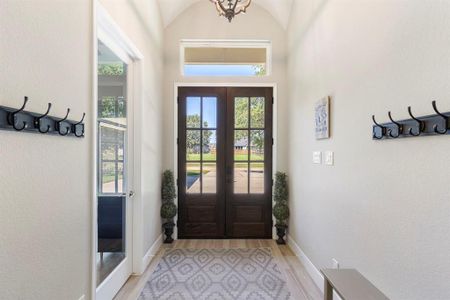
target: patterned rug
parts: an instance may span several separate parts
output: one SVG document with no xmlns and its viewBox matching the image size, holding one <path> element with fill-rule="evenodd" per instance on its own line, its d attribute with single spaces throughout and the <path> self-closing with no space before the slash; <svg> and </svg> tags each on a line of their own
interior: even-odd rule
<svg viewBox="0 0 450 300">
<path fill-rule="evenodd" d="M 165 253 L 146 284 L 138 299 L 143 300 L 166 299 L 175 300 L 188 299 L 203 300 L 236 299 L 257 300 L 274 299 L 281 300 L 290 299 L 290 294 L 283 276 L 276 264 L 269 248 L 255 248 L 253 249 L 168 249 Z"/>
</svg>

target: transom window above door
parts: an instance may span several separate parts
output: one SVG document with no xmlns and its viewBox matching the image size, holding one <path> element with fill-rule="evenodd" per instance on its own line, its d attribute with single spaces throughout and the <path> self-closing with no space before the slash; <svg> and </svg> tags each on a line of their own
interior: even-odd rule
<svg viewBox="0 0 450 300">
<path fill-rule="evenodd" d="M 271 65 L 271 45 L 270 41 L 217 40 L 183 40 L 180 45 L 181 67 L 181 74 L 185 76 L 263 76 L 270 75 Z"/>
</svg>

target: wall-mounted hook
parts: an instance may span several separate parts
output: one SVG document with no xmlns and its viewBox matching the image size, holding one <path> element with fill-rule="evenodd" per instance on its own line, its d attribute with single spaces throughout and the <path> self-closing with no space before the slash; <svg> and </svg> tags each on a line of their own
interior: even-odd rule
<svg viewBox="0 0 450 300">
<path fill-rule="evenodd" d="M 24 120 L 21 128 L 16 127 L 16 115 L 24 110 L 28 101 L 28 97 L 25 96 L 24 98 L 24 102 L 21 108 L 15 111 L 8 114 L 8 123 L 13 126 L 14 129 L 18 131 L 22 131 L 23 130 L 27 127 L 27 124 Z"/>
<path fill-rule="evenodd" d="M 73 125 L 73 131 L 76 137 L 83 137 L 84 135 L 84 124 L 82 124 L 83 121 L 85 117 L 85 113 L 83 113 L 82 119 L 77 123 Z M 82 128 L 81 133 L 79 136 L 77 133 L 77 129 L 76 131 L 77 126 L 80 126 L 78 125 L 82 125 Z"/>
<path fill-rule="evenodd" d="M 413 133 L 412 128 L 409 129 L 409 134 L 413 136 L 419 136 L 425 129 L 425 123 L 417 118 L 413 116 L 410 105 L 409 107 L 408 105 L 408 112 L 412 119 L 418 123 L 418 133 Z"/>
<path fill-rule="evenodd" d="M 382 139 L 383 137 L 386 133 L 386 127 L 383 126 L 378 123 L 377 122 L 374 115 L 372 115 L 372 119 L 374 123 L 377 127 L 381 128 L 381 136 L 377 136 L 375 131 L 373 134 L 373 137 L 376 139 Z"/>
<path fill-rule="evenodd" d="M 397 129 L 397 135 L 393 135 L 392 133 L 392 129 L 389 129 L 389 136 L 393 138 L 398 138 L 403 132 L 403 125 L 393 120 L 392 115 L 391 117 L 391 113 L 389 110 L 388 115 L 388 116 L 392 123 L 396 125 Z"/>
<path fill-rule="evenodd" d="M 440 134 L 446 134 L 449 127 L 449 117 L 441 113 L 437 108 L 436 101 L 432 101 L 432 105 L 435 112 L 444 119 L 445 123 L 445 127 L 443 130 L 439 130 L 437 125 L 436 123 L 433 127 L 435 133 Z"/>
<path fill-rule="evenodd" d="M 66 119 L 67 121 L 68 116 L 70 112 L 70 108 L 68 108 L 67 111 L 66 116 L 62 119 L 56 122 L 56 128 L 59 134 L 63 136 L 65 136 L 69 134 L 71 129 L 71 126 L 64 126 L 66 127 L 66 131 L 64 132 L 61 131 L 61 125 Z"/>
<path fill-rule="evenodd" d="M 50 125 L 47 125 L 47 129 L 46 130 L 42 130 L 41 127 L 41 120 L 46 117 L 49 113 L 51 109 L 52 104 L 50 103 L 48 103 L 48 108 L 46 112 L 42 115 L 40 117 L 36 117 L 34 122 L 35 126 L 38 130 L 39 132 L 44 134 L 49 132 L 51 127 Z"/>
</svg>

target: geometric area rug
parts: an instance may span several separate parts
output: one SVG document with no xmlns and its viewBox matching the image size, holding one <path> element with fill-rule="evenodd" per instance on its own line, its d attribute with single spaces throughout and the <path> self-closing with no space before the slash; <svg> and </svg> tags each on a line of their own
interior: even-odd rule
<svg viewBox="0 0 450 300">
<path fill-rule="evenodd" d="M 272 255 L 270 248 L 254 248 L 250 249 L 167 249 L 159 263 L 147 282 L 138 299 L 143 300 L 165 299 L 169 300 L 229 300 L 233 299 L 252 300 L 269 300 L 273 299 L 286 300 L 291 296 L 284 279 Z"/>
</svg>

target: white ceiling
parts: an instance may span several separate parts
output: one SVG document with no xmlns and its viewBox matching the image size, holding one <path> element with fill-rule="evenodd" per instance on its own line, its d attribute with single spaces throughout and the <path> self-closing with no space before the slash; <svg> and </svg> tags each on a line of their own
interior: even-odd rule
<svg viewBox="0 0 450 300">
<path fill-rule="evenodd" d="M 259 5 L 266 9 L 286 30 L 288 23 L 293 0 L 252 0 L 252 4 L 248 9 L 251 9 L 252 5 Z M 200 1 L 206 1 L 211 5 L 211 9 L 215 9 L 214 5 L 207 0 L 158 0 L 163 20 L 165 26 L 169 25 L 174 19 L 186 9 L 190 6 Z"/>
</svg>

